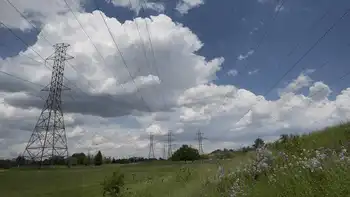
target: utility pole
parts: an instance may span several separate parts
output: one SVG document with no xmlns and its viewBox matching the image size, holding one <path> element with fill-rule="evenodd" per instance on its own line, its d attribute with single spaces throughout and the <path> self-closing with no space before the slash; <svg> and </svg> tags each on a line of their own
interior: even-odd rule
<svg viewBox="0 0 350 197">
<path fill-rule="evenodd" d="M 199 154 L 204 154 L 203 147 L 203 139 L 207 139 L 203 137 L 203 133 L 198 129 L 197 133 L 196 136 L 197 134 L 198 146 L 198 150 Z"/>
<path fill-rule="evenodd" d="M 54 54 L 45 60 L 54 60 L 51 82 L 43 91 L 49 91 L 49 94 L 36 124 L 24 151 L 23 156 L 36 163 L 39 162 L 41 168 L 45 160 L 50 161 L 51 165 L 54 165 L 56 159 L 68 159 L 68 148 L 62 106 L 61 94 L 63 90 L 67 90 L 63 84 L 64 71 L 65 61 L 74 58 L 66 54 L 67 48 L 71 45 L 63 43 L 58 43 L 53 46 L 55 50 Z"/>
<path fill-rule="evenodd" d="M 154 149 L 154 135 L 150 133 L 150 136 L 149 141 L 150 139 L 149 148 L 149 154 L 148 158 L 151 159 L 151 158 L 153 159 L 155 158 Z"/>
</svg>

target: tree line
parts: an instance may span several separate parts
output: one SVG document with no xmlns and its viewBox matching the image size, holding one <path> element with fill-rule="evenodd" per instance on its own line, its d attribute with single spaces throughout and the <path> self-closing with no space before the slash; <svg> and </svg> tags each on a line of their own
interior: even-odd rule
<svg viewBox="0 0 350 197">
<path fill-rule="evenodd" d="M 162 158 L 147 158 L 141 157 L 119 158 L 109 157 L 103 156 L 102 152 L 98 151 L 96 155 L 87 154 L 83 153 L 75 153 L 71 155 L 68 159 L 63 157 L 56 157 L 47 159 L 43 161 L 43 165 L 65 165 L 72 166 L 83 165 L 88 166 L 92 165 L 99 166 L 103 164 L 124 164 L 145 162 L 159 160 L 165 160 Z M 233 149 L 224 149 L 222 150 L 218 149 L 207 155 L 200 155 L 198 150 L 187 145 L 183 145 L 177 150 L 173 154 L 168 160 L 177 161 L 191 161 L 203 159 L 209 159 L 210 156 L 213 156 L 219 159 L 231 158 L 236 156 L 238 154 L 245 153 L 249 151 L 254 150 L 265 143 L 261 138 L 257 138 L 252 146 L 246 146 L 235 150 Z M 0 168 L 8 168 L 22 166 L 36 166 L 40 164 L 39 162 L 31 161 L 27 160 L 23 157 L 20 156 L 14 159 L 0 160 Z M 281 135 L 281 141 L 285 141 L 294 136 Z"/>
</svg>

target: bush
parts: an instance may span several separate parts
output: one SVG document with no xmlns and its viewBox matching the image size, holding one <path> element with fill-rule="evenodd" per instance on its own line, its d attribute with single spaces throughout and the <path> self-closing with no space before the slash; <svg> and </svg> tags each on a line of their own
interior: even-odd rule
<svg viewBox="0 0 350 197">
<path fill-rule="evenodd" d="M 103 188 L 103 196 L 106 197 L 118 197 L 122 195 L 122 191 L 125 183 L 124 182 L 124 174 L 119 171 L 121 170 L 118 170 L 112 173 L 114 174 L 110 177 L 106 177 L 102 184 L 101 184 Z"/>
<path fill-rule="evenodd" d="M 176 161 L 192 161 L 200 159 L 200 156 L 198 150 L 190 147 L 187 145 L 182 145 L 182 147 L 180 148 L 172 155 L 171 160 Z"/>
</svg>

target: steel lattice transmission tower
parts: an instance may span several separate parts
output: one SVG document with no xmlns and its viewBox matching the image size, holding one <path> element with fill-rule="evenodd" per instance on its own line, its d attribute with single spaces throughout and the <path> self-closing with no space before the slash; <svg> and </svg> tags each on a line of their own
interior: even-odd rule
<svg viewBox="0 0 350 197">
<path fill-rule="evenodd" d="M 166 156 L 166 144 L 163 144 L 163 159 L 167 159 Z"/>
<path fill-rule="evenodd" d="M 54 160 L 58 158 L 68 158 L 68 149 L 62 106 L 61 94 L 65 87 L 63 83 L 65 61 L 74 58 L 66 54 L 67 48 L 71 45 L 63 43 L 58 43 L 53 46 L 55 49 L 55 53 L 45 60 L 52 60 L 54 61 L 52 73 L 51 82 L 43 91 L 49 91 L 49 94 L 36 124 L 23 154 L 24 157 L 36 162 L 40 162 L 40 166 L 42 166 L 45 160 L 50 161 L 51 166 L 55 163 Z"/>
<path fill-rule="evenodd" d="M 168 150 L 168 155 L 167 157 L 168 159 L 171 158 L 173 153 L 172 152 L 172 147 L 173 143 L 172 145 L 173 140 L 172 136 L 173 138 L 172 132 L 171 130 L 169 131 L 167 136 L 169 137 L 167 138 L 168 146 L 167 144 Z"/>
<path fill-rule="evenodd" d="M 155 158 L 154 149 L 154 135 L 152 134 L 150 134 L 150 139 L 149 137 L 150 142 L 149 147 L 149 153 L 148 158 L 150 159 L 153 158 L 151 159 Z"/>
<path fill-rule="evenodd" d="M 197 134 L 198 146 L 198 150 L 199 154 L 204 154 L 203 147 L 203 142 L 202 144 L 203 140 L 203 139 L 207 139 L 203 137 L 203 133 L 198 130 L 196 136 Z"/>
</svg>

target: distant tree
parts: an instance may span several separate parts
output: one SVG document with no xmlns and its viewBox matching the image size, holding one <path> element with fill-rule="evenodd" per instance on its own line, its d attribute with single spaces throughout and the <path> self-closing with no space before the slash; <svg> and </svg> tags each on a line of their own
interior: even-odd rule
<svg viewBox="0 0 350 197">
<path fill-rule="evenodd" d="M 200 159 L 205 160 L 209 159 L 209 155 L 207 154 L 202 154 L 204 155 L 200 155 Z"/>
<path fill-rule="evenodd" d="M 254 142 L 253 146 L 255 149 L 260 147 L 264 145 L 265 144 L 263 140 L 261 138 L 257 138 Z"/>
<path fill-rule="evenodd" d="M 104 163 L 107 164 L 113 163 L 112 162 L 112 161 L 111 157 L 105 157 L 104 159 Z"/>
<path fill-rule="evenodd" d="M 17 166 L 18 165 L 24 165 L 26 161 L 25 157 L 21 156 L 18 156 L 16 159 Z"/>
<path fill-rule="evenodd" d="M 255 147 L 245 146 L 241 148 L 240 151 L 244 152 L 242 153 L 247 153 L 249 151 L 253 150 L 254 148 Z"/>
<path fill-rule="evenodd" d="M 189 147 L 188 145 L 183 145 L 176 151 L 175 151 L 171 158 L 171 160 L 176 161 L 192 161 L 200 159 L 200 155 L 197 149 Z"/>
<path fill-rule="evenodd" d="M 78 165 L 78 159 L 75 157 L 72 156 L 68 158 L 68 165 L 70 166 L 74 166 Z"/>
<path fill-rule="evenodd" d="M 103 161 L 103 157 L 101 152 L 99 150 L 98 152 L 94 158 L 94 164 L 97 166 L 102 165 Z"/>
<path fill-rule="evenodd" d="M 280 137 L 281 143 L 286 143 L 288 140 L 289 136 L 286 134 L 282 134 Z"/>
<path fill-rule="evenodd" d="M 84 165 L 86 161 L 86 155 L 83 153 L 75 153 L 71 156 L 77 159 L 77 164 L 80 165 Z"/>
<path fill-rule="evenodd" d="M 94 161 L 94 156 L 92 154 L 88 154 L 86 160 L 86 164 L 84 165 L 91 165 L 94 163 L 93 159 Z"/>
</svg>

